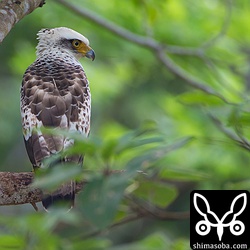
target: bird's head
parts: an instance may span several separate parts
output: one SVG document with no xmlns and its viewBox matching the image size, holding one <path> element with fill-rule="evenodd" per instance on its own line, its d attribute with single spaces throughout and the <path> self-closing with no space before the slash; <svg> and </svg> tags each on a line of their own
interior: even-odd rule
<svg viewBox="0 0 250 250">
<path fill-rule="evenodd" d="M 40 56 L 45 53 L 49 53 L 52 51 L 57 52 L 57 51 L 61 52 L 65 52 L 77 58 L 84 57 L 89 58 L 93 60 L 95 59 L 95 53 L 93 49 L 89 45 L 88 39 L 79 33 L 71 29 L 63 27 L 48 29 L 43 29 L 38 32 L 38 38 L 39 42 L 37 46 L 37 56 Z"/>
</svg>

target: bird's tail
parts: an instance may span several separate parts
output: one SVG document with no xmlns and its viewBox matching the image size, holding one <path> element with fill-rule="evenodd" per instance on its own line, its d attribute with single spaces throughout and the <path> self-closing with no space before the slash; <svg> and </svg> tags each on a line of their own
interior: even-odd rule
<svg viewBox="0 0 250 250">
<path fill-rule="evenodd" d="M 59 206 L 62 204 L 65 208 L 65 204 L 69 209 L 69 210 L 74 207 L 75 193 L 75 188 L 76 184 L 75 181 L 71 181 L 62 185 L 55 191 L 51 193 L 44 195 L 43 199 L 42 200 L 42 204 L 45 210 L 48 211 L 50 207 L 55 206 Z"/>
<path fill-rule="evenodd" d="M 42 204 L 45 210 L 49 211 L 50 208 L 54 206 L 58 206 L 62 205 L 64 208 L 68 208 L 68 211 L 72 209 L 74 206 L 75 195 L 76 187 L 76 183 L 75 179 L 70 181 L 63 184 L 56 190 L 51 193 L 44 195 L 43 199 L 42 200 Z M 74 163 L 80 166 L 82 166 L 83 160 L 83 156 L 79 155 L 75 156 L 66 157 L 63 159 L 59 159 L 59 162 L 53 162 L 50 167 L 52 167 L 57 163 L 61 162 L 59 163 L 69 162 Z"/>
</svg>

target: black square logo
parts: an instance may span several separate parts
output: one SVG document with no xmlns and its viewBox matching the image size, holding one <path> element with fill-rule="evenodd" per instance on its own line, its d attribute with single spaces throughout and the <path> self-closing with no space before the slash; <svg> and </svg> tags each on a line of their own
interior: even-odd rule
<svg viewBox="0 0 250 250">
<path fill-rule="evenodd" d="M 199 250 L 204 249 L 250 249 L 250 193 L 245 190 L 193 190 L 190 195 L 190 248 Z"/>
</svg>

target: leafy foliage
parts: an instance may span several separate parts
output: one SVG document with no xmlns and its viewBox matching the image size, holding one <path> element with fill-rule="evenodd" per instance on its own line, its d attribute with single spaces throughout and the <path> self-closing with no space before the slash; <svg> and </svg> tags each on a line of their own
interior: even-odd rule
<svg viewBox="0 0 250 250">
<path fill-rule="evenodd" d="M 75 29 L 88 37 L 97 55 L 95 62 L 81 61 L 91 84 L 92 100 L 92 125 L 90 138 L 79 138 L 79 135 L 69 134 L 76 141 L 74 145 L 66 154 L 85 153 L 84 169 L 74 166 L 59 166 L 49 168 L 38 176 L 35 185 L 51 190 L 64 181 L 74 178 L 87 181 L 84 188 L 77 196 L 76 207 L 68 213 L 58 208 L 46 214 L 42 211 L 35 213 L 29 207 L 1 208 L 0 223 L 0 249 L 110 249 L 114 250 L 131 249 L 163 249 L 184 250 L 189 249 L 188 221 L 184 219 L 183 212 L 188 210 L 189 192 L 193 189 L 250 189 L 249 154 L 250 145 L 249 114 L 249 49 L 250 35 L 246 32 L 250 22 L 249 5 L 245 0 L 231 1 L 140 0 L 124 1 L 109 0 L 104 3 L 99 0 L 69 1 L 79 8 L 86 8 L 124 28 L 141 36 L 154 38 L 164 46 L 166 55 L 171 59 L 172 67 L 184 70 L 184 77 L 178 77 L 174 71 L 164 66 L 158 59 L 156 53 L 135 44 L 130 43 L 68 10 L 56 1 L 50 2 L 24 19 L 11 32 L 0 46 L 0 78 L 2 90 L 0 94 L 0 112 L 3 118 L 0 122 L 0 143 L 1 171 L 27 171 L 31 170 L 23 145 L 19 109 L 19 91 L 22 74 L 35 57 L 35 35 L 40 28 L 48 27 L 65 26 Z M 212 89 L 216 95 L 195 89 L 189 83 L 194 79 L 204 86 Z M 169 211 L 177 212 L 180 220 L 171 222 L 173 214 Z M 67 133 L 64 131 L 53 131 L 52 133 Z"/>
</svg>

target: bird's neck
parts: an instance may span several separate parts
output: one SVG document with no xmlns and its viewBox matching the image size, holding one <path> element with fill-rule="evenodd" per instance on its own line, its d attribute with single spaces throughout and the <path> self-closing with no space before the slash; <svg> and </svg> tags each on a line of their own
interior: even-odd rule
<svg viewBox="0 0 250 250">
<path fill-rule="evenodd" d="M 48 48 L 46 49 L 37 49 L 37 59 L 41 59 L 46 61 L 53 60 L 53 61 L 62 60 L 66 63 L 68 62 L 70 64 L 77 65 L 81 65 L 77 58 L 68 51 L 63 49 Z"/>
</svg>

